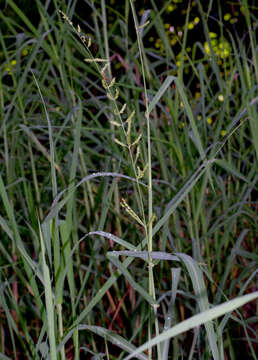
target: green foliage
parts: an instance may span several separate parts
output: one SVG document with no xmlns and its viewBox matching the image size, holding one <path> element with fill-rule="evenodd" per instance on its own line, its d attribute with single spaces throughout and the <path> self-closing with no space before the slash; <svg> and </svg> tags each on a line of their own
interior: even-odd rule
<svg viewBox="0 0 258 360">
<path fill-rule="evenodd" d="M 119 359 L 125 358 L 152 359 L 234 359 L 244 350 L 247 359 L 255 359 L 255 281 L 257 262 L 255 238 L 257 234 L 257 203 L 258 115 L 258 65 L 256 36 L 257 22 L 253 8 L 246 0 L 230 14 L 219 7 L 215 30 L 211 28 L 212 2 L 193 1 L 189 8 L 180 0 L 167 1 L 160 7 L 159 3 L 151 0 L 147 10 L 134 1 L 126 0 L 124 6 L 115 11 L 114 0 L 85 2 L 85 20 L 79 2 L 35 1 L 34 19 L 19 2 L 8 0 L 6 12 L 0 12 L 2 23 L 0 37 L 1 77 L 0 81 L 1 157 L 0 187 L 1 281 L 0 293 L 1 323 L 0 358 L 53 359 L 78 359 L 84 357 Z M 233 34 L 226 25 L 236 23 L 235 19 L 246 23 L 245 39 Z M 177 26 L 167 22 L 172 12 L 180 10 L 183 23 Z M 191 37 L 197 27 L 205 36 L 194 43 Z"/>
</svg>

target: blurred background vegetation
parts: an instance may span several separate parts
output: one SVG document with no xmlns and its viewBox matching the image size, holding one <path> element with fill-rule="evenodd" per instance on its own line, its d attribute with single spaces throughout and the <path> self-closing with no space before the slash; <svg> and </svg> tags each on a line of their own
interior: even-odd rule
<svg viewBox="0 0 258 360">
<path fill-rule="evenodd" d="M 0 113 L 1 137 L 0 141 L 1 187 L 0 221 L 1 247 L 0 351 L 11 359 L 41 359 L 48 351 L 44 296 L 44 288 L 32 264 L 42 267 L 39 222 L 46 242 L 47 262 L 50 269 L 53 292 L 62 304 L 63 330 L 59 332 L 57 343 L 77 324 L 98 325 L 117 332 L 137 347 L 147 340 L 146 324 L 150 314 L 145 301 L 125 278 L 119 275 L 106 256 L 107 251 L 121 248 L 110 239 L 94 236 L 81 240 L 90 231 L 106 231 L 126 240 L 137 247 L 144 236 L 142 229 L 119 205 L 121 198 L 125 198 L 133 209 L 138 209 L 135 186 L 120 179 L 102 178 L 83 183 L 60 210 L 58 223 L 52 228 L 46 220 L 56 195 L 96 171 L 113 171 L 134 177 L 128 156 L 112 139 L 121 136 L 121 131 L 109 124 L 114 114 L 101 83 L 101 77 L 95 67 L 83 61 L 88 55 L 77 36 L 57 11 L 63 10 L 87 38 L 92 38 L 91 52 L 98 58 L 110 57 L 112 74 L 116 77 L 119 90 L 119 104 L 127 103 L 128 114 L 135 109 L 136 114 L 132 129 L 133 138 L 143 133 L 139 163 L 143 170 L 147 157 L 143 76 L 129 1 L 0 0 Z M 185 100 L 174 82 L 153 111 L 151 132 L 154 210 L 158 221 L 201 165 L 200 144 L 196 139 L 195 124 L 206 159 L 217 159 L 209 170 L 187 194 L 154 239 L 153 250 L 184 253 L 193 257 L 201 266 L 210 303 L 214 305 L 255 290 L 257 221 L 257 174 L 258 136 L 257 113 L 258 91 L 257 31 L 258 25 L 256 1 L 134 1 L 139 22 L 151 21 L 141 32 L 147 67 L 148 96 L 151 101 L 168 75 L 176 76 L 183 85 Z M 224 319 L 226 326 L 217 320 L 218 336 L 222 359 L 238 359 L 241 353 L 246 359 L 256 359 L 256 342 L 255 337 L 256 307 L 253 301 Z M 123 358 L 125 352 L 90 332 L 80 332 L 79 339 L 69 338 L 65 348 L 66 359 L 75 359 L 80 348 L 81 359 L 102 359 L 108 353 L 111 359 Z M 190 352 L 194 359 L 211 359 L 204 328 L 195 332 L 188 332 L 173 339 L 169 359 L 187 358 Z M 180 279 L 172 326 L 199 312 L 190 279 L 185 271 Z M 161 304 L 158 317 L 162 328 L 169 312 L 171 289 L 171 263 L 162 261 L 154 269 L 157 297 Z M 144 289 L 148 285 L 148 264 L 137 259 L 129 267 L 130 272 Z M 65 268 L 67 238 L 71 240 L 69 251 L 75 246 L 73 267 L 65 281 L 59 280 Z M 113 275 L 117 279 L 99 298 L 98 293 Z M 52 150 L 48 123 L 39 90 L 40 89 L 52 127 Z M 23 246 L 31 261 L 24 257 Z M 63 289 L 61 297 L 58 291 L 59 285 Z"/>
</svg>

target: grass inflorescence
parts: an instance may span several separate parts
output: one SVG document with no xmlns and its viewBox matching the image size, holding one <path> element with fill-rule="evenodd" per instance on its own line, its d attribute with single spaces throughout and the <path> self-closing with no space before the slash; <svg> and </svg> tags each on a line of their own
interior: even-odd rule
<svg viewBox="0 0 258 360">
<path fill-rule="evenodd" d="M 161 5 L 153 0 L 149 1 L 147 8 L 135 1 L 126 0 L 123 7 L 114 8 L 115 0 L 87 1 L 83 6 L 78 2 L 35 1 L 35 7 L 27 12 L 12 0 L 8 0 L 6 9 L 0 15 L 5 27 L 0 26 L 1 57 L 0 108 L 1 127 L 0 220 L 1 238 L 0 357 L 4 359 L 159 359 L 237 359 L 240 353 L 245 353 L 246 359 L 256 359 L 256 290 L 257 263 L 256 246 L 257 228 L 258 90 L 257 19 L 254 6 L 244 1 L 239 5 L 228 4 L 215 6 L 212 1 L 166 1 Z M 180 14 L 180 22 L 171 23 L 171 13 Z M 236 30 L 239 21 L 245 30 L 243 37 Z M 193 38 L 195 30 L 202 35 Z"/>
</svg>

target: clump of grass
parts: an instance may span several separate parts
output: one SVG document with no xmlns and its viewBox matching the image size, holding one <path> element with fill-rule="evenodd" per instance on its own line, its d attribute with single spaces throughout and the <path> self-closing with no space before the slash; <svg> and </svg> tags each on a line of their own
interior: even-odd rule
<svg viewBox="0 0 258 360">
<path fill-rule="evenodd" d="M 153 11 L 143 12 L 139 21 L 133 2 L 126 2 L 125 16 L 115 23 L 116 37 L 108 29 L 105 0 L 98 9 L 96 3 L 89 3 L 92 13 L 92 24 L 76 21 L 75 8 L 55 8 L 58 19 L 50 16 L 47 8 L 37 1 L 41 21 L 37 29 L 13 1 L 9 0 L 9 4 L 23 23 L 23 37 L 17 35 L 21 26 L 2 14 L 10 32 L 17 42 L 9 42 L 7 36 L 1 36 L 4 75 L 1 81 L 3 170 L 0 179 L 0 191 L 3 209 L 0 219 L 3 237 L 1 245 L 1 303 L 2 310 L 1 353 L 5 358 L 52 359 L 80 359 L 80 352 L 101 359 L 106 355 L 109 359 L 133 358 L 146 359 L 195 358 L 233 359 L 247 345 L 249 358 L 255 358 L 252 300 L 258 298 L 254 286 L 256 257 L 254 253 L 256 224 L 254 195 L 257 179 L 257 168 L 254 164 L 257 154 L 256 118 L 257 100 L 255 38 L 252 31 L 251 16 L 246 3 L 245 11 L 250 40 L 250 49 L 246 48 L 241 39 L 237 42 L 231 38 L 230 56 L 219 59 L 212 45 L 206 15 L 202 10 L 201 2 L 197 2 L 209 52 L 199 43 L 204 58 L 197 61 L 187 53 L 187 36 L 191 29 L 190 8 L 187 8 L 181 43 L 181 57 L 176 72 L 172 44 L 167 42 L 162 12 L 169 4 L 160 10 L 152 0 Z M 166 49 L 164 56 L 153 61 L 153 51 L 144 47 L 145 39 L 155 26 Z M 129 34 L 129 13 L 133 20 L 136 36 L 122 41 L 122 34 Z M 119 79 L 114 77 L 112 59 L 119 59 L 122 69 Z M 120 50 L 119 55 L 112 51 L 113 39 Z M 186 79 L 183 73 L 186 67 L 193 75 Z M 198 96 L 194 96 L 191 89 L 198 83 Z M 83 30 L 88 26 L 95 37 L 89 36 Z M 224 36 L 224 29 L 220 21 L 222 40 Z M 27 55 L 20 53 L 29 47 Z"/>
</svg>

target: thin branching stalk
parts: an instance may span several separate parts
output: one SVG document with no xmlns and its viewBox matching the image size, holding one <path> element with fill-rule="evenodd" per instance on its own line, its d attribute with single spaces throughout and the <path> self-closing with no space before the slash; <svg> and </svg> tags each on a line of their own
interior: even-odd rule
<svg viewBox="0 0 258 360">
<path fill-rule="evenodd" d="M 147 134 L 147 141 L 148 161 L 147 159 L 148 167 L 148 214 L 147 237 L 148 255 L 149 287 L 149 295 L 152 296 L 154 301 L 156 300 L 154 279 L 153 274 L 153 269 L 154 265 L 151 257 L 151 253 L 153 248 L 153 237 L 152 233 L 153 219 L 153 204 L 152 181 L 152 168 L 151 145 L 151 137 L 150 118 L 148 97 L 143 55 L 142 42 L 139 33 L 139 26 L 134 7 L 132 0 L 130 1 L 137 37 L 138 47 L 140 56 L 143 79 L 145 99 L 146 112 Z M 159 334 L 159 327 L 157 315 L 157 308 L 153 307 L 156 335 L 157 337 Z M 152 332 L 152 315 L 149 321 L 149 340 L 151 340 Z M 161 360 L 161 356 L 160 343 L 157 346 L 158 355 L 158 359 Z M 149 349 L 149 357 L 151 360 L 152 354 L 151 349 Z"/>
</svg>

